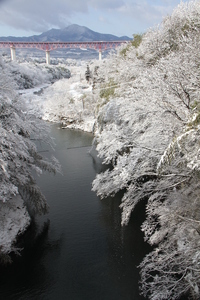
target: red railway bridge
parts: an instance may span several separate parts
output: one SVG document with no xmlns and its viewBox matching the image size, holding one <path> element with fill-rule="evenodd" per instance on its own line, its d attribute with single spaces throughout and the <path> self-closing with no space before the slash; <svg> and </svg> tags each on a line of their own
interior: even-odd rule
<svg viewBox="0 0 200 300">
<path fill-rule="evenodd" d="M 46 63 L 50 65 L 50 51 L 52 51 L 61 48 L 59 49 L 66 48 L 72 48 L 93 49 L 99 51 L 99 60 L 101 60 L 102 56 L 102 51 L 109 49 L 115 48 L 122 44 L 123 43 L 127 43 L 128 41 L 123 40 L 121 41 L 100 41 L 78 42 L 16 42 L 0 41 L 0 48 L 10 48 L 11 52 L 11 60 L 16 60 L 16 48 L 21 49 L 23 48 L 28 49 L 26 48 L 37 49 L 42 50 L 46 52 Z"/>
</svg>

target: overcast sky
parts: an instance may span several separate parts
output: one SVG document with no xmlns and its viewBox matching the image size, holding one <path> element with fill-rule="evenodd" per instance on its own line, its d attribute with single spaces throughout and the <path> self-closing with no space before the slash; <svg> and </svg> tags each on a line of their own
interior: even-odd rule
<svg viewBox="0 0 200 300">
<path fill-rule="evenodd" d="M 180 3 L 180 0 L 0 0 L 0 36 L 28 36 L 34 34 L 39 34 L 52 28 L 63 28 L 71 24 L 76 24 L 85 26 L 95 31 L 103 33 L 110 33 L 119 36 L 126 35 L 130 37 L 135 33 L 144 33 L 148 28 L 160 23 L 164 16 L 171 13 L 174 8 Z M 182 2 L 187 2 L 186 0 Z"/>
</svg>

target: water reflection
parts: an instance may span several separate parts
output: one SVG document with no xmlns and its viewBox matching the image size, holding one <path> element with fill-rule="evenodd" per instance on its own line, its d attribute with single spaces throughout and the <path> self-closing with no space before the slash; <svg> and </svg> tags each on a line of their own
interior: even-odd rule
<svg viewBox="0 0 200 300">
<path fill-rule="evenodd" d="M 144 204 L 142 203 L 138 206 L 133 214 L 128 226 L 121 227 L 120 220 L 121 222 L 121 212 L 119 208 L 120 200 L 121 202 L 122 193 L 119 194 L 113 198 L 108 198 L 102 201 L 102 212 L 100 220 L 105 227 L 106 228 L 108 252 L 107 251 L 110 275 L 115 285 L 119 287 L 119 294 L 117 299 L 145 299 L 139 293 L 138 283 L 139 281 L 139 271 L 137 267 L 146 253 L 148 253 L 150 249 L 148 245 L 144 243 L 142 231 L 140 231 L 140 227 L 144 219 L 144 214 L 141 212 L 144 211 Z"/>
<path fill-rule="evenodd" d="M 47 285 L 54 284 L 55 278 L 51 274 L 47 272 L 45 264 L 45 258 L 47 253 L 51 253 L 52 257 L 56 252 L 56 256 L 57 255 L 61 246 L 62 239 L 61 238 L 57 240 L 53 241 L 50 240 L 49 235 L 50 221 L 48 220 L 44 222 L 43 226 L 39 227 L 38 223 L 33 219 L 28 229 L 24 235 L 18 240 L 17 247 L 24 250 L 21 251 L 21 256 L 13 256 L 13 261 L 12 265 L 6 266 L 1 266 L 0 271 L 0 299 L 15 299 L 28 300 L 31 294 L 32 299 L 37 299 L 46 289 Z"/>
</svg>

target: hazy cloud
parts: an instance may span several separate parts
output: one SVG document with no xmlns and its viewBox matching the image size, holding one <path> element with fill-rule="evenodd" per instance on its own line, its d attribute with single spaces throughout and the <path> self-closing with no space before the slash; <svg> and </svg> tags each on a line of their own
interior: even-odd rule
<svg viewBox="0 0 200 300">
<path fill-rule="evenodd" d="M 86 1 L 88 5 L 94 7 L 92 8 L 101 9 L 116 9 L 124 5 L 125 3 L 125 1 L 121 0 L 100 0 L 102 1 L 98 0 L 90 0 Z"/>
<path fill-rule="evenodd" d="M 119 14 L 123 18 L 130 18 L 125 20 L 125 22 L 129 20 L 136 22 L 141 25 L 142 23 L 143 28 L 155 25 L 152 23 L 160 23 L 162 16 L 171 13 L 173 7 L 174 7 L 181 1 L 177 0 L 108 0 L 31 0 L 0 0 L 0 25 L 9 26 L 16 29 L 38 32 L 43 32 L 53 27 L 62 28 L 67 26 L 74 19 L 78 20 L 77 16 L 81 16 L 82 20 L 85 18 L 87 24 L 87 16 L 91 9 L 100 15 L 96 17 L 96 23 L 101 15 L 101 22 L 106 20 L 108 21 L 112 19 L 113 26 L 118 23 Z M 89 17 L 94 20 L 94 16 Z M 90 28 L 93 29 L 92 23 Z"/>
<path fill-rule="evenodd" d="M 81 0 L 57 0 L 53 1 L 45 0 L 36 0 L 32 1 L 22 0 L 8 0 L 5 2 L 1 3 L 0 16 L 0 23 L 8 25 L 16 28 L 23 29 L 31 30 L 40 32 L 48 29 L 53 26 L 60 27 L 66 26 L 68 23 L 68 19 L 73 13 L 78 12 L 87 13 L 87 5 Z"/>
<path fill-rule="evenodd" d="M 40 32 L 48 29 L 54 26 L 59 27 L 63 27 L 69 24 L 68 20 L 73 14 L 82 13 L 88 13 L 88 7 L 90 6 L 96 9 L 116 9 L 125 4 L 123 0 L 85 0 L 87 1 L 79 0 L 36 0 L 32 1 L 22 0 L 10 0 L 4 1 L 0 0 L 0 24 L 5 24 L 18 29 L 37 31 Z"/>
<path fill-rule="evenodd" d="M 119 8 L 120 12 L 127 16 L 134 18 L 136 20 L 141 21 L 146 24 L 147 27 L 152 26 L 161 22 L 163 16 L 167 16 L 165 15 L 170 14 L 175 6 L 181 2 L 177 0 L 165 0 L 143 1 L 144 0 L 137 1 L 130 1 L 128 0 L 124 5 Z M 173 6 L 172 4 L 173 1 Z"/>
</svg>

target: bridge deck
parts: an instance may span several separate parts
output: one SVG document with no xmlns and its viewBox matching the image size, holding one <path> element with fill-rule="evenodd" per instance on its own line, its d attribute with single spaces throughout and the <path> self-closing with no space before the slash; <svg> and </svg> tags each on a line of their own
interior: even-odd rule
<svg viewBox="0 0 200 300">
<path fill-rule="evenodd" d="M 103 41 L 73 42 L 26 42 L 0 41 L 0 48 L 34 48 L 46 51 L 51 51 L 60 48 L 86 48 L 98 50 L 104 50 L 114 48 L 124 43 L 129 42 L 127 41 Z"/>
</svg>

